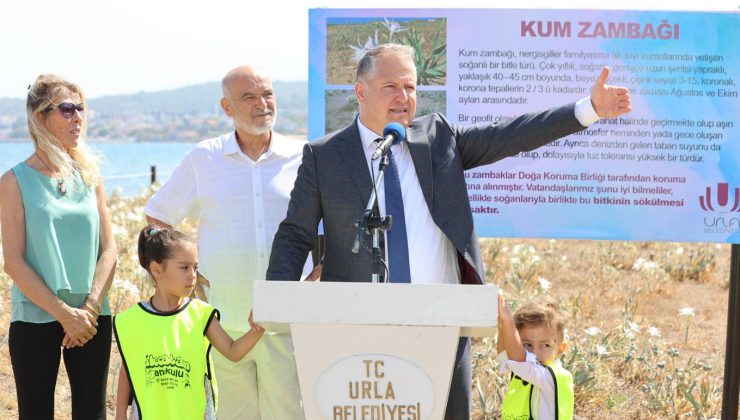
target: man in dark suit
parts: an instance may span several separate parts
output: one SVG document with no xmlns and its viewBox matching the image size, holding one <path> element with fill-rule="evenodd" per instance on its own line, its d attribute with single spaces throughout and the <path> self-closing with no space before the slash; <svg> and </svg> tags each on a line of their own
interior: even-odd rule
<svg viewBox="0 0 740 420">
<path fill-rule="evenodd" d="M 414 119 L 416 110 L 416 72 L 411 47 L 387 44 L 368 51 L 358 64 L 355 91 L 359 104 L 359 116 L 350 126 L 306 145 L 287 213 L 274 239 L 267 275 L 268 280 L 298 280 L 322 218 L 326 242 L 322 281 L 371 281 L 372 256 L 363 249 L 356 254 L 351 251 L 358 231 L 353 223 L 362 215 L 372 191 L 371 164 L 377 172 L 377 163 L 369 158 L 377 146 L 375 142 L 389 122 L 397 122 L 406 128 L 406 141 L 391 147 L 395 168 L 389 165 L 384 182 L 389 183 L 389 172 L 392 168 L 395 175 L 392 179 L 400 185 L 409 261 L 397 265 L 389 250 L 390 277 L 417 283 L 484 284 L 485 280 L 478 239 L 474 227 L 464 176 L 464 170 L 488 164 L 524 151 L 532 150 L 558 138 L 577 132 L 600 118 L 612 118 L 630 111 L 630 101 L 627 89 L 605 85 L 609 68 L 604 69 L 592 90 L 592 96 L 575 103 L 542 112 L 528 114 L 493 125 L 455 126 L 439 113 Z M 469 338 L 461 338 L 458 350 L 445 419 L 469 419 L 471 408 L 471 367 Z M 381 214 L 386 211 L 385 190 L 381 186 L 378 191 Z M 405 264 L 405 273 L 394 274 L 394 268 Z M 392 230 L 398 228 L 400 215 L 396 212 Z M 370 248 L 370 239 L 365 237 L 365 245 Z"/>
</svg>

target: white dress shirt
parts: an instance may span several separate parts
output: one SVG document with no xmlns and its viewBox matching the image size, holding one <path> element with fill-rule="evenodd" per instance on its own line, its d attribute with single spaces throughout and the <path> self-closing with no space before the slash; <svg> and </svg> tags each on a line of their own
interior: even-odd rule
<svg viewBox="0 0 740 420">
<path fill-rule="evenodd" d="M 273 132 L 268 150 L 255 161 L 242 152 L 233 133 L 200 142 L 188 153 L 169 179 L 149 201 L 143 210 L 146 214 L 174 226 L 188 218 L 198 221 L 199 271 L 212 283 L 207 292 L 208 301 L 220 310 L 223 328 L 235 331 L 248 331 L 248 316 L 252 306 L 252 288 L 254 280 L 264 280 L 274 236 L 280 223 L 285 218 L 291 193 L 302 158 L 302 151 L 305 141 L 288 138 Z M 310 272 L 310 258 L 304 267 L 304 276 Z"/>
<path fill-rule="evenodd" d="M 460 276 L 456 250 L 451 242 L 434 222 L 422 192 L 413 161 L 406 142 L 390 147 L 397 166 L 403 201 L 409 251 L 409 259 L 411 279 L 411 283 L 442 284 L 459 284 Z M 363 124 L 358 117 L 358 125 L 361 139 L 368 164 L 368 169 L 377 174 L 380 159 L 371 162 L 372 153 L 378 148 L 374 142 L 380 135 L 374 133 Z M 378 202 L 381 215 L 385 215 L 385 198 L 384 177 L 378 189 Z"/>
<path fill-rule="evenodd" d="M 411 283 L 440 284 L 460 284 L 460 274 L 456 250 L 451 242 L 433 221 L 430 211 L 424 198 L 411 155 L 406 142 L 390 147 L 398 169 L 401 187 L 408 241 Z M 365 126 L 358 117 L 359 132 L 369 169 L 371 173 L 377 174 L 380 159 L 371 162 L 372 153 L 378 148 L 374 141 L 383 135 L 374 132 Z M 575 108 L 575 118 L 585 127 L 600 119 L 593 108 L 589 97 L 577 101 Z M 385 200 L 384 177 L 377 191 L 378 201 L 381 215 L 385 215 Z M 385 261 L 389 261 L 386 254 Z"/>
</svg>

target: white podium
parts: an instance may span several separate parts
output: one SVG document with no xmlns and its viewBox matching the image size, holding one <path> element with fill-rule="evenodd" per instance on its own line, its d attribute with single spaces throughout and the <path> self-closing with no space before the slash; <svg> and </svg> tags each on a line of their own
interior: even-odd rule
<svg viewBox="0 0 740 420">
<path fill-rule="evenodd" d="M 497 286 L 297 282 L 261 281 L 254 284 L 253 320 L 271 331 L 292 333 L 305 416 L 307 420 L 416 419 L 442 420 L 444 416 L 459 336 L 492 336 L 496 334 Z"/>
</svg>

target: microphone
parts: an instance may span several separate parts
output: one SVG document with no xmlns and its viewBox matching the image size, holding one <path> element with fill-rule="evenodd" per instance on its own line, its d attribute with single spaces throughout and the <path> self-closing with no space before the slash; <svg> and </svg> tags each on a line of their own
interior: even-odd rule
<svg viewBox="0 0 740 420">
<path fill-rule="evenodd" d="M 371 160 L 376 160 L 382 156 L 386 155 L 392 145 L 401 143 L 405 138 L 405 130 L 403 126 L 395 121 L 386 125 L 383 132 L 383 139 L 372 156 Z"/>
</svg>

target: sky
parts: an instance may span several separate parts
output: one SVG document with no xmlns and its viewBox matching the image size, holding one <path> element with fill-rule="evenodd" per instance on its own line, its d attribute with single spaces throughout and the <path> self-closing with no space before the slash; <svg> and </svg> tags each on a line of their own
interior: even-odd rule
<svg viewBox="0 0 740 420">
<path fill-rule="evenodd" d="M 513 5 L 524 8 L 667 10 L 740 11 L 740 0 L 620 0 L 604 6 L 593 0 L 520 0 L 516 2 L 489 0 L 379 0 L 372 1 L 344 0 L 121 0 L 0 0 L 0 53 L 2 57 L 0 68 L 0 97 L 25 98 L 27 86 L 41 73 L 55 73 L 81 85 L 89 98 L 109 95 L 162 90 L 219 80 L 228 70 L 243 64 L 256 64 L 266 69 L 275 80 L 308 80 L 308 8 L 509 8 Z"/>
</svg>

